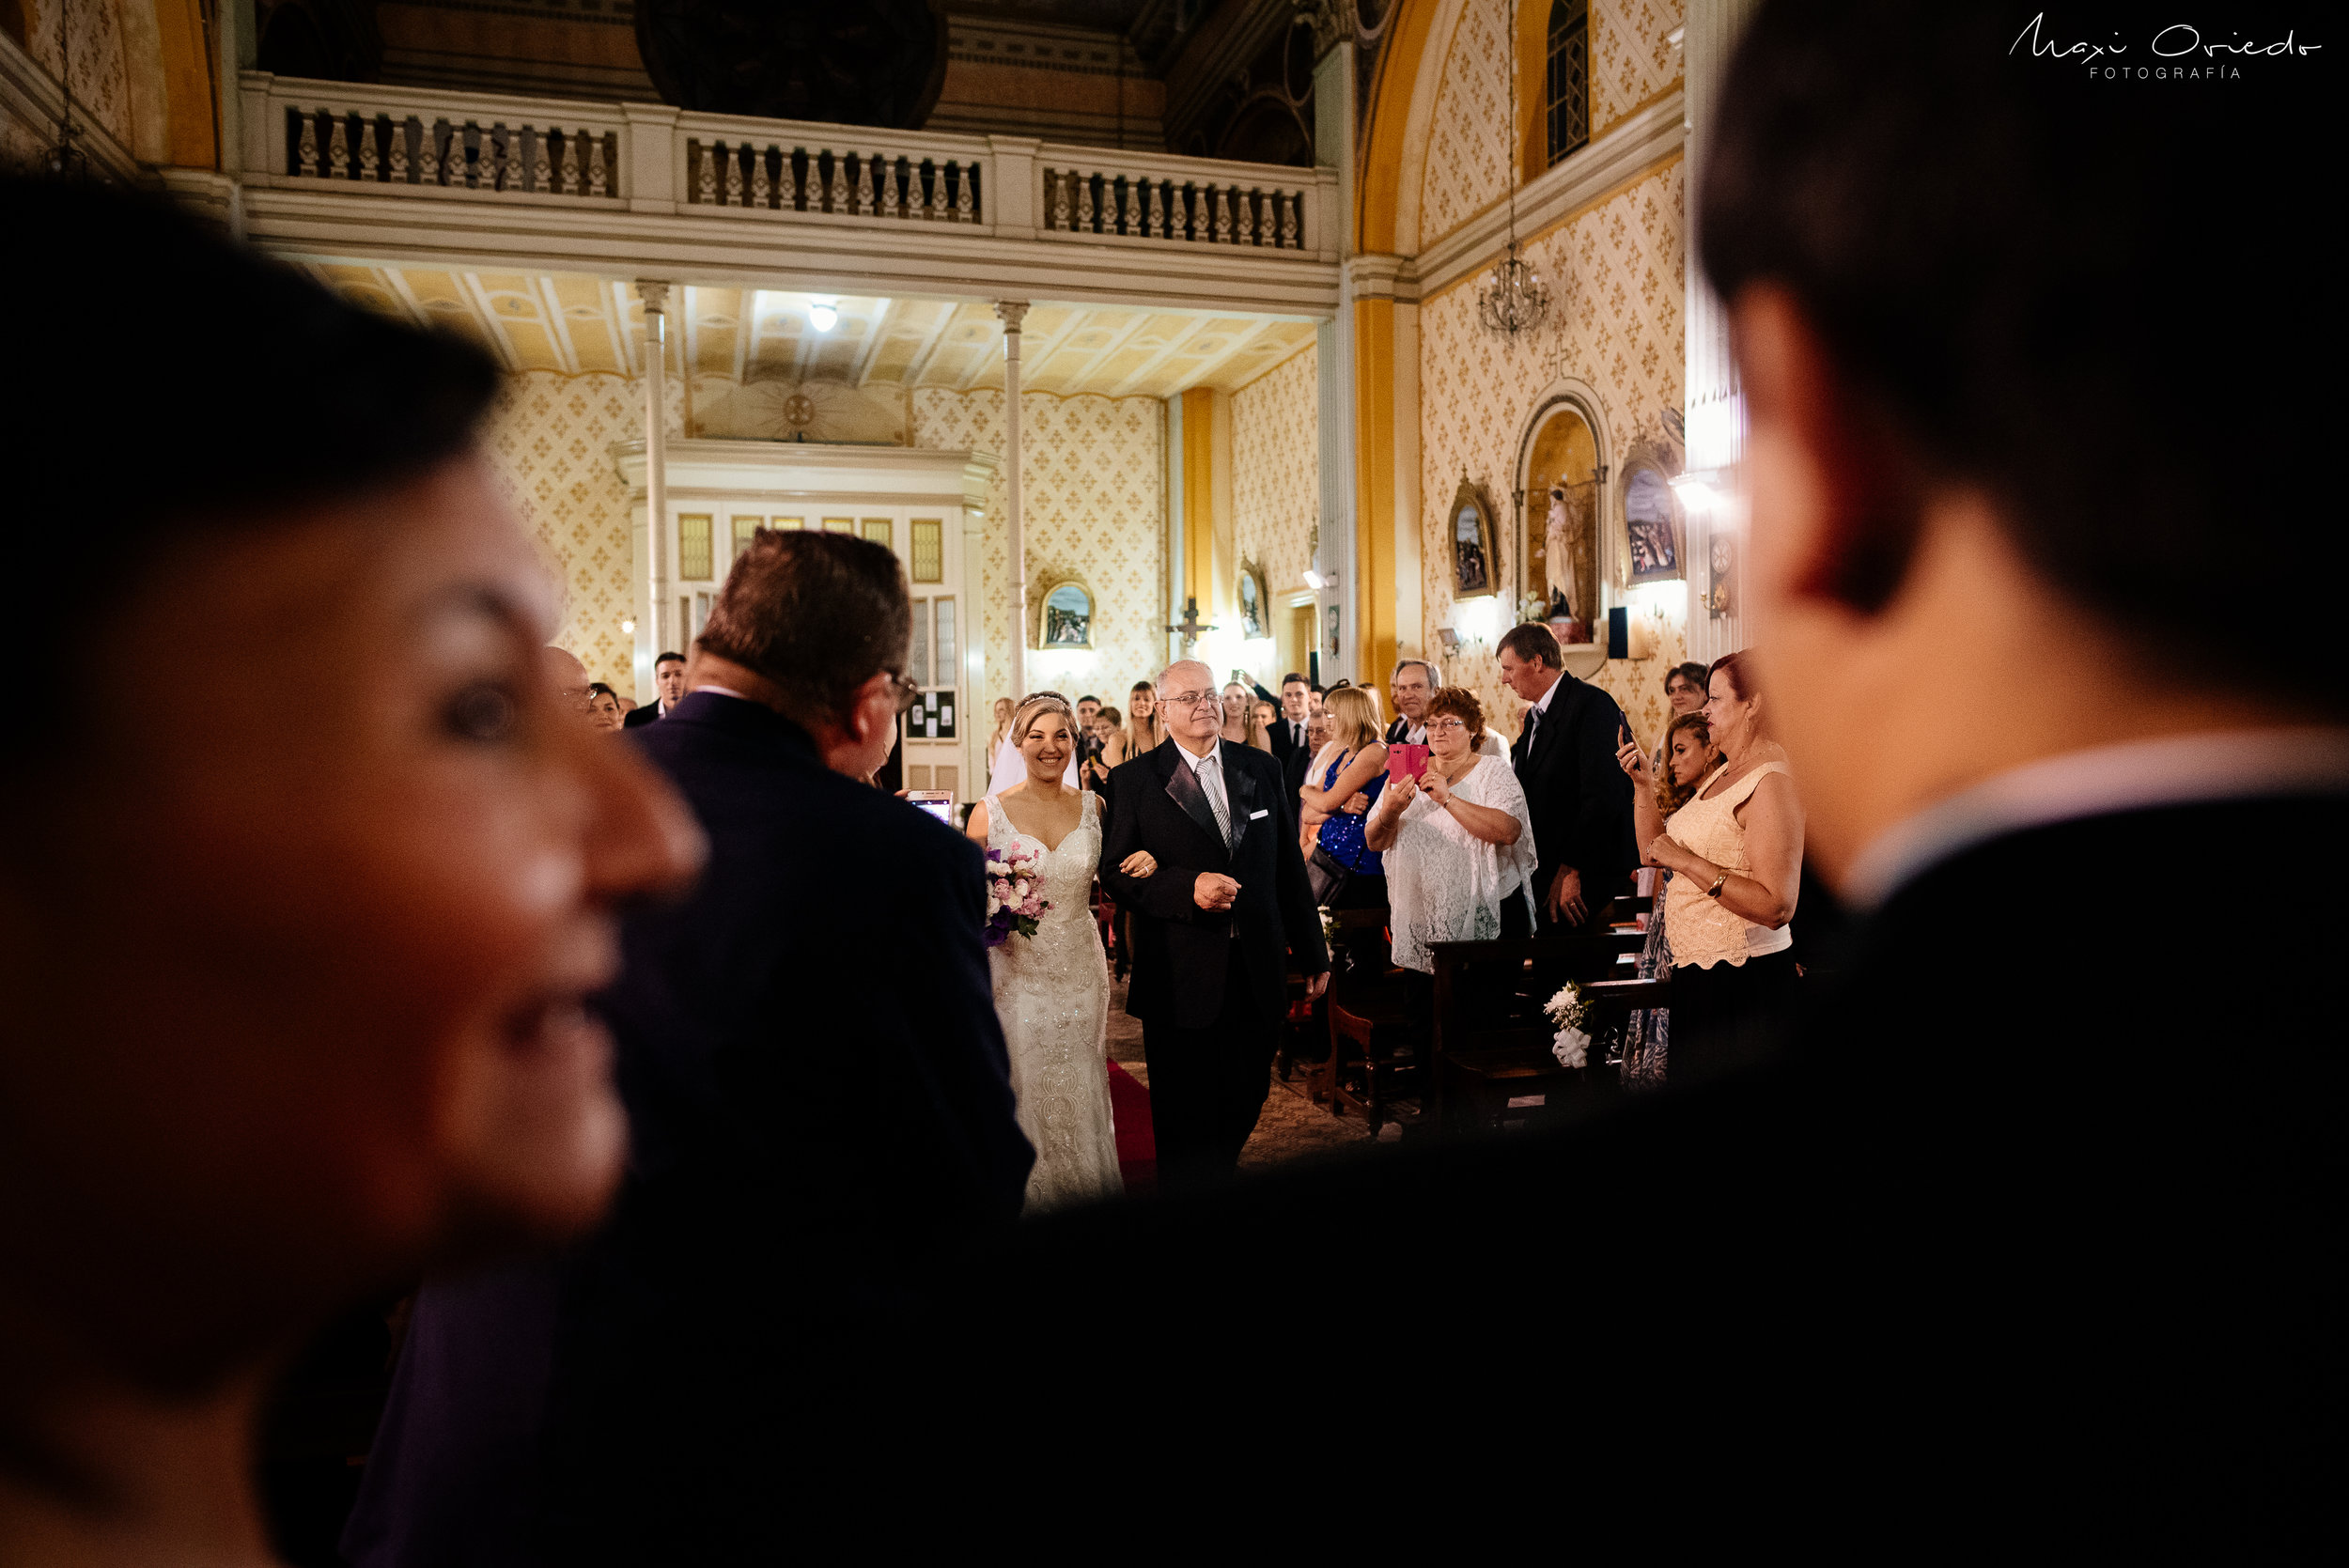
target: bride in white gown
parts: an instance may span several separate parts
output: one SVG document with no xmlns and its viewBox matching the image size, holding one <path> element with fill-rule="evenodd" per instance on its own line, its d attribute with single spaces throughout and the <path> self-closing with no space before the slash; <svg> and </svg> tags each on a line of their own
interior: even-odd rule
<svg viewBox="0 0 2349 1568">
<path fill-rule="evenodd" d="M 1078 743 L 1075 714 L 1057 693 L 1040 693 L 1025 699 L 1015 713 L 1010 737 L 1027 765 L 1025 781 L 988 797 L 972 814 L 969 836 L 1000 851 L 1023 839 L 1044 855 L 1044 895 L 1050 905 L 1033 938 L 1014 934 L 990 953 L 994 998 L 1007 1045 L 1018 1119 L 1038 1156 L 1027 1186 L 1027 1213 L 1123 1192 L 1106 1068 L 1107 961 L 1088 901 L 1103 841 L 1097 796 L 1069 787 L 1066 771 Z M 1157 869 L 1146 855 L 1136 855 L 1125 868 L 1129 876 L 1147 876 Z"/>
</svg>

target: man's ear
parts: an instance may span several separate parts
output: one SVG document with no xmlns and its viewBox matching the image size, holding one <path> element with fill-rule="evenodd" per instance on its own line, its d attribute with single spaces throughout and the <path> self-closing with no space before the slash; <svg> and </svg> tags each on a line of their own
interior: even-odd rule
<svg viewBox="0 0 2349 1568">
<path fill-rule="evenodd" d="M 1783 288 L 1765 282 L 1742 289 L 1732 305 L 1733 338 L 1751 428 L 1769 431 L 1784 458 L 1798 465 L 1801 504 L 1773 517 L 1774 548 L 1783 564 L 1781 587 L 1791 598 L 1826 598 L 1866 615 L 1879 612 L 1901 587 L 1915 549 L 1926 486 L 1910 444 L 1856 386 L 1832 356 L 1802 306 Z"/>
</svg>

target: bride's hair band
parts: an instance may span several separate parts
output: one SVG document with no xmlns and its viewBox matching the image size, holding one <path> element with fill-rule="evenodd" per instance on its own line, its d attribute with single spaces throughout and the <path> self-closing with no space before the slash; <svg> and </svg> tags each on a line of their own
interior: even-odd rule
<svg viewBox="0 0 2349 1568">
<path fill-rule="evenodd" d="M 1009 734 L 1015 744 L 1023 732 L 1031 710 L 1038 708 L 1060 713 L 1066 720 L 1072 731 L 1077 727 L 1073 708 L 1065 696 L 1055 691 L 1044 691 L 1032 693 L 1021 699 L 1014 712 Z"/>
</svg>

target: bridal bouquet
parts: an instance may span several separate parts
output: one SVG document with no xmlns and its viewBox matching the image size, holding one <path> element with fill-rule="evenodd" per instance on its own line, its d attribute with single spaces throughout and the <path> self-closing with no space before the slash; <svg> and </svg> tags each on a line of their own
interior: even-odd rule
<svg viewBox="0 0 2349 1568">
<path fill-rule="evenodd" d="M 985 945 L 990 949 L 1002 945 L 1015 932 L 1032 939 L 1037 931 L 1039 917 L 1053 907 L 1043 896 L 1043 854 L 1017 844 L 1008 850 L 989 848 L 987 854 L 988 890 L 988 917 L 983 935 Z"/>
<path fill-rule="evenodd" d="M 1592 1003 L 1579 983 L 1569 981 L 1548 1002 L 1545 1009 L 1551 1020 L 1561 1026 L 1553 1040 L 1553 1053 L 1563 1066 L 1577 1070 L 1586 1065 L 1591 1038 L 1583 1026 L 1588 1021 Z"/>
</svg>

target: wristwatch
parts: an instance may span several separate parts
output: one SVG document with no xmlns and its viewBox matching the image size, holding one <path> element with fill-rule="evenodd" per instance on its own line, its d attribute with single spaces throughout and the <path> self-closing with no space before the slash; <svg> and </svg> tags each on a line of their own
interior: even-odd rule
<svg viewBox="0 0 2349 1568">
<path fill-rule="evenodd" d="M 1713 883 L 1706 891 L 1705 896 L 1717 899 L 1721 896 L 1729 873 L 1723 869 L 1719 874 Z"/>
</svg>

